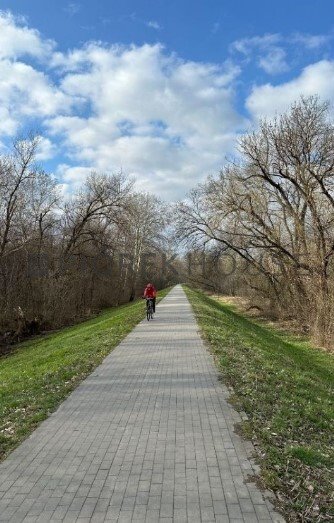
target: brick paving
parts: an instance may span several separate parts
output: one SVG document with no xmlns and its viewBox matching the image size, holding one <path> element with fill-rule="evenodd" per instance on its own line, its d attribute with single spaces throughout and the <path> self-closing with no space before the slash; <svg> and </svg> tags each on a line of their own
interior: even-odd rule
<svg viewBox="0 0 334 523">
<path fill-rule="evenodd" d="M 181 287 L 177 285 L 158 306 L 155 319 L 151 322 L 143 321 L 132 332 L 38 429 L 0 465 L 0 522 L 100 522 L 109 521 L 122 523 L 139 522 L 218 522 L 223 523 L 284 522 L 254 483 L 245 482 L 246 477 L 256 471 L 248 458 L 253 447 L 234 433 L 233 427 L 241 418 L 227 402 L 229 393 L 219 380 L 212 358 L 200 338 L 197 325 L 189 303 Z"/>
</svg>

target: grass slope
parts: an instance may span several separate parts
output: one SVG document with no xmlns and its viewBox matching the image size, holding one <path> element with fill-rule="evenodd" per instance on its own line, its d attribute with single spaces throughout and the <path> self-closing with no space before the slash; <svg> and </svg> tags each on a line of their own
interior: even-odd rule
<svg viewBox="0 0 334 523">
<path fill-rule="evenodd" d="M 107 310 L 97 317 L 86 322 L 36 340 L 31 340 L 17 346 L 17 349 L 8 356 L 0 359 L 0 459 L 4 458 L 8 453 L 33 431 L 35 427 L 51 413 L 64 399 L 105 357 L 134 327 L 144 317 L 145 304 L 141 299 L 130 304 Z M 165 297 L 169 289 L 159 292 L 159 298 Z"/>
<path fill-rule="evenodd" d="M 264 485 L 275 491 L 289 521 L 330 521 L 334 520 L 333 503 L 333 472 L 334 460 L 333 437 L 334 431 L 333 390 L 334 362 L 332 356 L 303 342 L 256 323 L 235 312 L 232 307 L 219 303 L 199 292 L 185 288 L 202 330 L 214 353 L 225 381 L 233 388 L 232 402 L 247 413 L 249 420 L 242 424 L 242 430 L 245 436 L 253 439 L 257 446 Z"/>
</svg>

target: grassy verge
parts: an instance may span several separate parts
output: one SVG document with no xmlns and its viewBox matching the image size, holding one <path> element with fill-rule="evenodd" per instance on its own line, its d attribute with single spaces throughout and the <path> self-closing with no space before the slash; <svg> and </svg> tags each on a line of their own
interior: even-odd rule
<svg viewBox="0 0 334 523">
<path fill-rule="evenodd" d="M 28 341 L 17 346 L 16 350 L 6 357 L 0 358 L 0 459 L 4 458 L 8 453 L 33 431 L 35 427 L 51 413 L 64 399 L 104 358 L 135 326 L 144 317 L 145 305 L 141 299 L 130 304 L 107 310 L 97 317 L 86 322 L 40 339 Z M 169 289 L 159 292 L 159 298 L 163 298 L 168 293 Z"/>
<path fill-rule="evenodd" d="M 197 291 L 185 288 L 205 337 L 215 355 L 226 383 L 233 388 L 232 400 L 236 407 L 245 411 L 249 418 L 241 427 L 244 435 L 255 442 L 261 467 L 263 484 L 274 491 L 289 521 L 317 522 L 333 520 L 333 478 L 334 456 L 333 441 L 334 427 L 333 390 L 334 363 L 333 356 L 268 327 L 257 324 L 234 311 L 232 307 L 218 302 Z"/>
</svg>

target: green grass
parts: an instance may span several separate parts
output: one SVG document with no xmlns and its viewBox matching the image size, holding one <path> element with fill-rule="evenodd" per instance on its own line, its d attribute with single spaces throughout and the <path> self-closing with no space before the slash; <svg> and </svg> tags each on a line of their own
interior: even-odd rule
<svg viewBox="0 0 334 523">
<path fill-rule="evenodd" d="M 106 310 L 97 317 L 73 327 L 64 329 L 60 332 L 19 344 L 11 354 L 0 359 L 0 459 L 2 459 L 37 427 L 64 399 L 105 357 L 134 327 L 145 315 L 145 304 L 141 299 L 130 304 Z M 165 297 L 169 289 L 159 292 L 159 298 Z"/>
<path fill-rule="evenodd" d="M 333 400 L 334 368 L 333 356 L 302 341 L 250 320 L 238 313 L 231 307 L 208 297 L 200 292 L 185 288 L 196 314 L 203 333 L 215 356 L 225 382 L 233 389 L 231 400 L 237 408 L 246 412 L 249 419 L 240 426 L 245 436 L 253 439 L 257 446 L 263 484 L 274 491 L 289 521 L 332 521 L 334 517 L 333 505 L 334 439 L 334 417 Z"/>
</svg>

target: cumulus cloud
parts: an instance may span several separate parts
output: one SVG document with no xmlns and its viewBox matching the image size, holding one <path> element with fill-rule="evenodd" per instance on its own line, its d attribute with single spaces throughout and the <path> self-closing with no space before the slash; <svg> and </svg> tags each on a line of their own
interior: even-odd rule
<svg viewBox="0 0 334 523">
<path fill-rule="evenodd" d="M 232 51 L 236 51 L 242 54 L 249 62 L 255 54 L 258 67 L 264 70 L 268 74 L 273 75 L 282 73 L 289 70 L 289 66 L 286 59 L 286 53 L 283 48 L 279 45 L 282 39 L 281 35 L 277 34 L 267 34 L 263 36 L 257 36 L 250 38 L 241 39 L 234 42 L 231 47 Z"/>
<path fill-rule="evenodd" d="M 9 135 L 14 135 L 25 119 L 30 118 L 41 118 L 57 114 L 59 110 L 65 112 L 69 111 L 73 101 L 57 87 L 52 82 L 44 73 L 23 62 L 3 59 L 0 62 L 0 76 L 2 80 L 0 84 L 0 134 Z"/>
<path fill-rule="evenodd" d="M 83 51 L 62 57 L 62 64 L 67 71 L 61 82 L 61 89 L 67 96 L 85 99 L 89 111 L 85 115 L 59 116 L 48 121 L 50 132 L 64 138 L 65 145 L 73 160 L 83 165 L 88 164 L 102 170 L 122 170 L 136 176 L 140 185 L 147 189 L 168 191 L 171 197 L 184 192 L 210 170 L 219 170 L 225 156 L 232 148 L 231 135 L 241 128 L 244 122 L 233 108 L 233 81 L 240 71 L 231 65 L 224 67 L 181 60 L 177 56 L 166 54 L 161 45 L 146 45 L 139 47 L 105 47 L 96 43 L 90 45 Z"/>
<path fill-rule="evenodd" d="M 10 136 L 16 133 L 22 123 L 26 123 L 27 118 L 40 118 L 56 114 L 59 110 L 68 111 L 72 102 L 51 80 L 45 72 L 24 61 L 27 55 L 37 63 L 42 66 L 48 57 L 52 56 L 55 48 L 54 42 L 43 39 L 38 31 L 28 27 L 24 18 L 14 17 L 10 12 L 0 12 L 0 135 Z"/>
<path fill-rule="evenodd" d="M 254 119 L 265 117 L 271 118 L 287 110 L 291 104 L 295 101 L 302 95 L 307 96 L 317 94 L 323 99 L 334 102 L 334 61 L 323 60 L 304 68 L 300 75 L 292 80 L 276 86 L 269 83 L 264 85 L 254 87 L 246 102 L 246 106 Z"/>
<path fill-rule="evenodd" d="M 296 49 L 300 50 L 301 48 L 308 51 L 313 51 L 318 50 L 324 46 L 332 39 L 332 35 L 313 35 L 300 33 L 296 33 L 288 35 L 283 35 L 279 33 L 270 33 L 260 36 L 240 39 L 232 43 L 230 47 L 232 53 L 238 53 L 242 55 L 247 63 L 254 59 L 258 67 L 262 69 L 269 75 L 275 75 L 284 73 L 290 70 L 290 62 L 294 62 Z"/>
<path fill-rule="evenodd" d="M 62 163 L 58 165 L 55 174 L 57 178 L 62 180 L 64 189 L 68 188 L 69 189 L 77 189 L 81 185 L 83 180 L 92 172 L 92 169 L 88 167 L 76 166 L 72 166 L 66 163 Z"/>
<path fill-rule="evenodd" d="M 54 157 L 56 153 L 56 147 L 49 138 L 44 137 L 40 135 L 39 140 L 38 147 L 36 156 L 36 160 L 39 161 L 43 161 L 48 160 Z"/>
<path fill-rule="evenodd" d="M 289 66 L 286 60 L 286 52 L 282 49 L 278 47 L 274 47 L 269 49 L 265 55 L 259 59 L 259 66 L 267 73 L 272 75 L 281 73 L 285 72 L 289 70 Z"/>
<path fill-rule="evenodd" d="M 55 45 L 53 41 L 43 39 L 37 30 L 29 28 L 24 18 L 15 16 L 9 12 L 0 11 L 0 59 L 9 58 L 17 58 L 26 55 L 30 55 L 42 59 L 49 55 Z"/>
<path fill-rule="evenodd" d="M 236 109 L 235 99 L 240 68 L 229 61 L 220 65 L 183 60 L 175 54 L 168 53 L 161 45 L 124 46 L 90 42 L 64 53 L 57 51 L 54 43 L 42 38 L 39 32 L 28 27 L 26 22 L 8 13 L 0 13 L 0 143 L 31 123 L 45 130 L 38 157 L 42 161 L 52 158 L 60 164 L 55 173 L 62 185 L 62 192 L 69 194 L 73 188 L 77 188 L 92 170 L 115 172 L 122 171 L 136 177 L 138 187 L 146 191 L 153 191 L 168 199 L 183 197 L 186 192 L 209 173 L 217 172 L 229 154 L 234 152 L 236 137 L 250 124 Z M 254 86 L 247 100 L 247 109 L 254 120 L 264 115 L 271 116 L 274 112 L 283 110 L 301 94 L 318 93 L 325 98 L 333 98 L 334 86 L 334 63 L 325 60 L 308 67 L 295 79 L 280 85 Z M 257 58 L 260 67 L 273 75 L 287 67 L 285 51 L 281 46 L 281 35 L 268 35 L 233 43 L 235 52 L 242 53 L 246 60 L 251 59 L 254 49 L 266 49 Z M 299 45 L 314 47 L 322 45 L 320 38 L 312 40 L 308 35 L 308 40 Z M 306 35 L 294 35 L 300 39 Z"/>
</svg>

